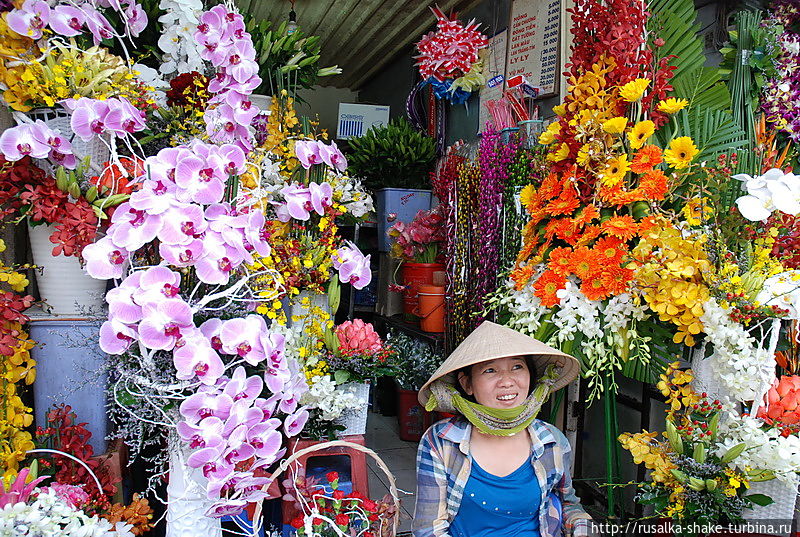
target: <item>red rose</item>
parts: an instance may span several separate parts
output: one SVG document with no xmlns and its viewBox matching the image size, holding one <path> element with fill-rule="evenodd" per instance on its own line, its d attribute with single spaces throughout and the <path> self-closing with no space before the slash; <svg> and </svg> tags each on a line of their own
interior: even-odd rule
<svg viewBox="0 0 800 537">
<path fill-rule="evenodd" d="M 335 523 L 340 526 L 348 526 L 350 521 L 349 516 L 343 513 L 341 513 L 336 515 L 335 519 Z"/>
<path fill-rule="evenodd" d="M 318 526 L 323 524 L 323 520 L 315 517 L 312 522 L 312 523 L 314 526 Z"/>
<path fill-rule="evenodd" d="M 299 517 L 295 517 L 291 522 L 290 525 L 296 529 L 298 529 L 304 525 L 304 521 L 302 517 L 298 516 Z"/>
<path fill-rule="evenodd" d="M 342 500 L 345 496 L 344 492 L 340 490 L 335 490 L 332 495 L 335 500 Z"/>
<path fill-rule="evenodd" d="M 331 483 L 339 479 L 339 473 L 335 471 L 331 471 L 326 474 L 326 479 Z"/>
</svg>

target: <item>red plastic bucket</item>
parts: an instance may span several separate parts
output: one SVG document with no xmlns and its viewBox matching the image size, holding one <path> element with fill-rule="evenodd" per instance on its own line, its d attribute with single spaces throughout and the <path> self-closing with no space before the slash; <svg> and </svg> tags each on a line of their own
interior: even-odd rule
<svg viewBox="0 0 800 537">
<path fill-rule="evenodd" d="M 402 278 L 405 288 L 403 292 L 403 313 L 409 315 L 414 315 L 418 305 L 419 284 L 433 284 L 433 272 L 444 271 L 445 269 L 444 265 L 439 263 L 428 263 L 430 264 L 404 262 L 402 265 Z"/>
<path fill-rule="evenodd" d="M 399 436 L 401 440 L 413 442 L 418 442 L 425 431 L 432 424 L 431 414 L 425 411 L 418 401 L 418 391 L 412 390 L 398 389 L 398 408 Z"/>
</svg>

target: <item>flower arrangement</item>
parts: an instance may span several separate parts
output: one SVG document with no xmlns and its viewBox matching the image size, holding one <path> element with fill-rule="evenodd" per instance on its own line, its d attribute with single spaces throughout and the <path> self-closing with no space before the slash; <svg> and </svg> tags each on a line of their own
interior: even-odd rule
<svg viewBox="0 0 800 537">
<path fill-rule="evenodd" d="M 391 256 L 406 262 L 423 263 L 435 263 L 439 255 L 440 246 L 445 241 L 444 208 L 439 207 L 426 211 L 419 211 L 411 223 L 397 222 L 389 229 L 388 235 L 396 239 L 391 248 Z"/>
<path fill-rule="evenodd" d="M 418 391 L 444 360 L 444 356 L 434 351 L 428 343 L 411 337 L 405 333 L 398 330 L 391 329 L 387 340 L 396 354 L 393 361 L 396 382 L 401 389 Z"/>
<path fill-rule="evenodd" d="M 748 494 L 749 483 L 774 477 L 757 470 L 743 468 L 737 461 L 747 447 L 745 443 L 733 443 L 724 434 L 720 423 L 724 406 L 718 401 L 711 401 L 691 389 L 692 370 L 680 371 L 677 362 L 670 365 L 661 377 L 659 387 L 667 399 L 667 416 L 664 440 L 657 440 L 657 433 L 624 433 L 618 438 L 622 446 L 633 454 L 635 464 L 644 464 L 651 472 L 649 480 L 640 486 L 637 502 L 654 506 L 657 516 L 668 516 L 680 525 L 693 523 L 704 524 L 735 523 L 743 521 L 743 511 L 753 505 L 768 505 L 773 500 L 763 494 Z"/>
<path fill-rule="evenodd" d="M 427 34 L 415 45 L 419 53 L 416 57 L 416 64 L 423 79 L 432 85 L 436 96 L 441 99 L 447 99 L 454 104 L 464 104 L 472 92 L 480 88 L 485 82 L 482 63 L 478 57 L 478 51 L 488 46 L 488 38 L 478 31 L 479 26 L 474 20 L 465 25 L 455 18 L 448 17 L 435 5 L 431 10 L 437 20 L 437 30 Z"/>
<path fill-rule="evenodd" d="M 386 535 L 390 530 L 392 516 L 397 516 L 395 509 L 386 499 L 376 503 L 357 491 L 346 493 L 340 488 L 338 472 L 332 471 L 324 475 L 327 483 L 323 485 L 313 483 L 309 478 L 299 477 L 293 481 L 287 480 L 293 492 L 292 496 L 303 514 L 296 517 L 291 521 L 291 526 L 295 528 L 299 537 L 315 535 L 330 537 L 339 537 L 344 534 L 360 537 L 372 537 Z"/>
<path fill-rule="evenodd" d="M 393 374 L 392 360 L 394 352 L 391 346 L 383 342 L 370 323 L 366 323 L 359 318 L 352 321 L 346 321 L 335 328 L 332 333 L 326 333 L 326 347 L 331 353 L 327 361 L 327 366 L 333 373 L 333 377 L 338 384 L 343 384 L 349 382 L 374 382 L 378 377 Z"/>
</svg>

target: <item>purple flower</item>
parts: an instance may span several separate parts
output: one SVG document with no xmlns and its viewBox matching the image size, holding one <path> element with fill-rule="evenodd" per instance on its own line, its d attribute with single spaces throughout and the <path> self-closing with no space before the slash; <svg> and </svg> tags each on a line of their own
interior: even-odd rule
<svg viewBox="0 0 800 537">
<path fill-rule="evenodd" d="M 141 211 L 145 211 L 150 215 L 160 215 L 177 203 L 175 196 L 175 192 L 177 188 L 174 182 L 164 179 L 157 180 L 147 180 L 142 183 L 141 189 L 131 194 L 129 201 L 130 207 Z M 146 162 L 145 165 L 152 164 Z"/>
<path fill-rule="evenodd" d="M 228 447 L 224 452 L 222 456 L 225 461 L 234 465 L 239 462 L 244 461 L 253 457 L 255 453 L 255 449 L 251 445 L 247 443 L 247 432 L 249 428 L 248 424 L 243 423 L 231 431 L 227 437 Z M 257 409 L 249 408 L 250 412 L 254 410 L 261 414 Z M 259 420 L 255 416 L 251 419 Z M 225 429 L 222 433 L 225 434 Z"/>
<path fill-rule="evenodd" d="M 202 420 L 196 425 L 192 425 L 187 422 L 182 421 L 177 424 L 177 431 L 183 440 L 187 442 L 190 448 L 194 450 L 209 447 L 214 447 L 221 446 L 224 441 L 221 435 L 223 427 L 223 422 L 219 417 L 211 416 Z"/>
<path fill-rule="evenodd" d="M 334 268 L 338 269 L 341 282 L 349 283 L 357 289 L 363 289 L 371 282 L 370 255 L 365 256 L 354 244 L 347 242 L 346 245 L 338 249 L 333 261 Z"/>
<path fill-rule="evenodd" d="M 189 305 L 181 300 L 170 300 L 166 299 L 161 302 L 154 304 L 147 304 L 143 306 L 143 318 L 139 325 L 139 335 L 143 344 L 152 349 L 163 350 L 172 350 L 178 341 L 182 337 L 182 333 L 194 328 L 192 311 Z"/>
<path fill-rule="evenodd" d="M 203 204 L 211 204 L 221 202 L 224 192 L 224 182 L 227 177 L 221 175 L 222 171 L 209 163 L 203 158 L 192 155 L 188 155 L 179 161 L 176 168 L 175 181 L 178 188 L 176 193 L 178 200 L 185 202 L 190 201 Z"/>
<path fill-rule="evenodd" d="M 316 212 L 321 216 L 324 216 L 325 212 L 325 208 L 332 204 L 332 186 L 326 182 L 321 184 L 313 183 L 309 183 L 309 188 L 311 200 L 311 205 Z"/>
<path fill-rule="evenodd" d="M 42 38 L 43 30 L 48 23 L 50 14 L 50 9 L 47 3 L 43 0 L 26 0 L 22 6 L 22 9 L 15 9 L 8 13 L 6 20 L 9 28 L 19 34 L 34 39 Z"/>
<path fill-rule="evenodd" d="M 140 5 L 132 2 L 124 11 L 124 17 L 127 30 L 131 36 L 136 37 L 147 27 L 148 20 L 147 15 Z"/>
<path fill-rule="evenodd" d="M 258 407 L 252 406 L 253 401 L 243 400 L 234 403 L 230 410 L 230 413 L 223 429 L 223 435 L 228 439 L 234 430 L 243 426 L 246 429 L 264 420 L 263 412 Z M 240 440 L 243 442 L 246 436 L 242 435 Z"/>
<path fill-rule="evenodd" d="M 275 333 L 264 333 L 261 337 L 261 344 L 267 358 L 264 374 L 264 381 L 268 389 L 274 393 L 282 392 L 286 383 L 290 379 L 291 375 L 285 356 L 285 336 Z"/>
<path fill-rule="evenodd" d="M 222 392 L 231 397 L 234 402 L 241 400 L 254 401 L 260 394 L 263 388 L 264 382 L 257 376 L 247 377 L 244 367 L 239 366 L 235 370 L 230 380 Z"/>
<path fill-rule="evenodd" d="M 82 8 L 86 16 L 86 26 L 92 34 L 95 47 L 103 40 L 110 39 L 115 36 L 113 28 L 105 17 L 98 11 L 88 3 L 83 3 Z"/>
<path fill-rule="evenodd" d="M 273 418 L 265 422 L 259 423 L 251 427 L 247 432 L 247 440 L 249 444 L 253 446 L 257 457 L 273 462 L 281 446 L 282 438 L 281 433 L 276 430 L 281 421 Z"/>
<path fill-rule="evenodd" d="M 222 344 L 222 351 L 228 354 L 239 356 L 252 365 L 258 365 L 265 357 L 261 342 L 261 334 L 267 331 L 266 324 L 264 318 L 258 315 L 251 314 L 243 318 L 237 318 L 224 321 L 221 328 L 219 337 Z"/>
<path fill-rule="evenodd" d="M 227 283 L 231 272 L 243 262 L 242 256 L 235 247 L 228 244 L 220 233 L 212 231 L 206 231 L 204 238 L 204 249 L 206 253 L 195 265 L 196 272 L 201 281 L 212 284 L 221 285 Z"/>
<path fill-rule="evenodd" d="M 115 319 L 111 319 L 104 322 L 100 329 L 99 345 L 103 352 L 114 355 L 123 354 L 136 339 L 137 334 L 135 328 Z"/>
<path fill-rule="evenodd" d="M 347 161 L 345 157 L 339 149 L 335 142 L 331 141 L 329 146 L 321 143 L 319 145 L 319 155 L 324 163 L 340 172 L 344 172 L 347 167 Z"/>
<path fill-rule="evenodd" d="M 106 300 L 109 306 L 109 318 L 114 319 L 129 324 L 134 324 L 139 322 L 142 318 L 142 309 L 140 305 L 135 302 L 134 295 L 140 291 L 140 283 L 144 271 L 136 271 L 121 282 L 120 285 L 110 290 L 106 295 Z"/>
<path fill-rule="evenodd" d="M 295 436 L 301 432 L 307 422 L 309 417 L 309 411 L 304 407 L 287 417 L 284 422 L 284 430 L 287 436 L 291 437 Z"/>
<path fill-rule="evenodd" d="M 202 206 L 191 204 L 181 204 L 172 206 L 163 216 L 164 223 L 158 235 L 159 240 L 167 244 L 180 245 L 185 245 L 189 244 L 206 230 L 208 224 L 204 217 Z"/>
<path fill-rule="evenodd" d="M 117 207 L 111 219 L 113 225 L 108 229 L 108 234 L 116 246 L 125 248 L 130 252 L 135 251 L 154 239 L 159 233 L 163 225 L 162 216 L 149 214 L 143 210 L 138 210 L 131 207 L 127 201 Z"/>
<path fill-rule="evenodd" d="M 314 140 L 298 140 L 295 144 L 295 153 L 303 168 L 308 169 L 314 165 L 322 163 L 322 158 L 320 154 L 320 144 Z"/>
<path fill-rule="evenodd" d="M 293 183 L 282 188 L 280 192 L 284 196 L 285 202 L 276 208 L 276 213 L 280 221 L 287 222 L 292 218 L 298 220 L 305 221 L 310 218 L 311 196 L 310 189 Z"/>
<path fill-rule="evenodd" d="M 73 132 L 84 141 L 87 142 L 97 135 L 104 133 L 106 131 L 105 118 L 108 113 L 109 109 L 107 102 L 88 98 L 82 98 L 75 102 L 70 122 Z"/>
<path fill-rule="evenodd" d="M 234 465 L 227 462 L 222 458 L 224 444 L 216 446 L 203 448 L 193 452 L 187 459 L 187 463 L 190 467 L 197 468 L 201 468 L 204 475 L 212 482 L 224 482 L 234 472 Z M 209 483 L 209 488 L 212 484 L 213 483 Z"/>
<path fill-rule="evenodd" d="M 110 237 L 107 236 L 94 243 L 90 244 L 85 247 L 82 254 L 86 262 L 84 269 L 93 278 L 99 279 L 122 278 L 125 265 L 129 257 L 129 250 L 115 245 Z"/>
<path fill-rule="evenodd" d="M 224 94 L 225 103 L 233 110 L 233 118 L 239 125 L 250 126 L 254 118 L 260 113 L 260 109 L 251 102 L 248 95 L 243 94 L 236 91 L 229 91 Z"/>
<path fill-rule="evenodd" d="M 232 44 L 227 50 L 227 54 L 226 63 L 222 65 L 237 83 L 244 83 L 258 72 L 258 65 L 255 61 L 256 52 L 251 42 L 245 40 L 241 40 Z"/>
<path fill-rule="evenodd" d="M 164 266 L 156 266 L 140 272 L 140 278 L 136 281 L 137 287 L 134 291 L 133 296 L 135 303 L 142 306 L 150 305 L 154 306 L 166 300 L 183 301 L 180 295 L 180 285 L 181 277 L 179 273 L 175 272 Z"/>
<path fill-rule="evenodd" d="M 196 377 L 204 384 L 214 385 L 224 372 L 224 364 L 207 339 L 199 330 L 194 330 L 181 337 L 176 344 L 173 353 L 173 362 L 177 371 L 176 377 L 181 380 L 190 380 Z"/>
<path fill-rule="evenodd" d="M 69 5 L 59 4 L 52 10 L 49 22 L 50 27 L 54 32 L 63 36 L 70 37 L 78 35 L 83 32 L 83 26 L 86 20 L 84 13 L 78 8 Z"/>
<path fill-rule="evenodd" d="M 195 424 L 208 417 L 215 416 L 224 421 L 228 419 L 233 405 L 233 401 L 228 395 L 220 393 L 210 386 L 207 391 L 202 389 L 186 398 L 180 405 L 180 414 L 191 424 Z"/>
<path fill-rule="evenodd" d="M 205 515 L 212 518 L 219 518 L 241 514 L 249 502 L 242 499 L 233 499 L 227 498 L 215 503 L 205 512 Z"/>
<path fill-rule="evenodd" d="M 184 267 L 193 266 L 204 254 L 204 246 L 203 241 L 199 239 L 195 239 L 188 244 L 183 244 L 175 245 L 164 243 L 159 243 L 159 252 L 162 258 L 171 265 L 178 267 Z"/>
<path fill-rule="evenodd" d="M 110 132 L 120 137 L 143 130 L 146 126 L 146 122 L 144 113 L 135 108 L 128 100 L 123 97 L 106 99 L 105 103 L 108 105 L 108 110 L 103 119 L 106 128 Z"/>
<path fill-rule="evenodd" d="M 41 128 L 34 124 L 27 124 L 27 123 L 5 130 L 0 137 L 0 151 L 8 161 L 17 161 L 26 156 L 34 158 L 47 158 L 51 150 L 51 146 L 45 141 Z"/>
</svg>

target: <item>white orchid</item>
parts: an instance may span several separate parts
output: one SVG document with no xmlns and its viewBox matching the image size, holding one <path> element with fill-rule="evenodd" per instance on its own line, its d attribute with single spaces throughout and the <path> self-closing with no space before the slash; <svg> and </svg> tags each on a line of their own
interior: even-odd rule
<svg viewBox="0 0 800 537">
<path fill-rule="evenodd" d="M 744 217 L 752 221 L 764 221 L 776 210 L 793 215 L 800 213 L 800 177 L 790 173 L 785 173 L 777 167 L 769 170 L 762 175 L 753 177 L 747 174 L 737 174 L 732 177 L 743 182 L 743 188 L 748 194 L 740 197 L 736 201 L 737 206 Z"/>
<path fill-rule="evenodd" d="M 792 270 L 777 274 L 768 278 L 764 283 L 761 290 L 755 300 L 760 304 L 764 306 L 777 306 L 782 309 L 788 310 L 787 316 L 792 319 L 800 319 L 800 271 L 796 270 Z"/>
</svg>

